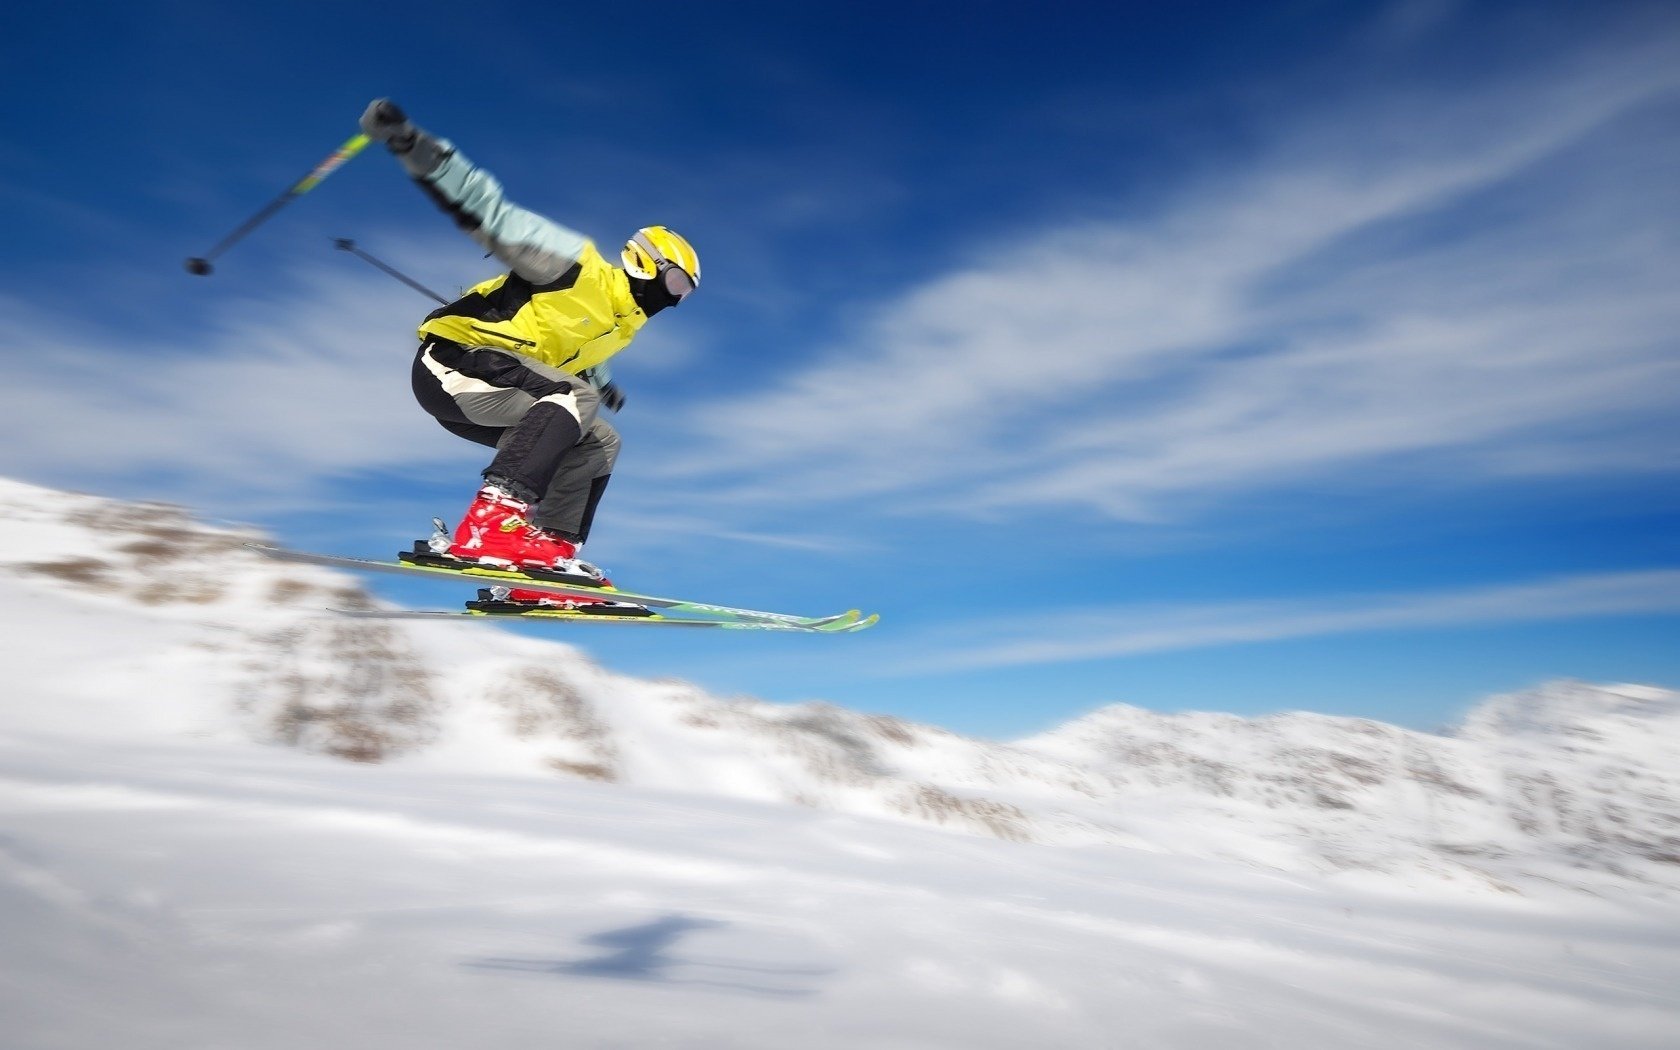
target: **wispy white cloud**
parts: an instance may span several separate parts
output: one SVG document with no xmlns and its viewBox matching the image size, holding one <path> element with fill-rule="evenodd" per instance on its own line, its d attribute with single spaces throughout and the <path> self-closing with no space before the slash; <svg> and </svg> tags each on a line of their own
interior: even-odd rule
<svg viewBox="0 0 1680 1050">
<path fill-rule="evenodd" d="M 707 537 L 828 547 L 833 541 L 773 523 L 770 508 L 815 521 L 823 504 L 887 497 L 897 511 L 1015 516 L 1028 507 L 1075 508 L 1128 520 L 1184 520 L 1194 508 L 1244 492 L 1327 476 L 1368 477 L 1401 467 L 1455 477 L 1671 469 L 1680 454 L 1680 358 L 1678 354 L 1680 247 L 1656 215 L 1680 205 L 1665 168 L 1594 162 L 1598 136 L 1622 144 L 1616 122 L 1644 107 L 1673 116 L 1680 77 L 1674 38 L 1653 35 L 1640 46 L 1586 47 L 1573 59 L 1450 93 L 1413 90 L 1295 107 L 1284 121 L 1256 121 L 1257 151 L 1194 176 L 1161 212 L 1090 220 L 1004 241 L 977 239 L 971 267 L 930 278 L 859 314 L 858 326 L 812 365 L 770 388 L 732 397 L 743 376 L 683 401 L 667 396 L 662 366 L 693 368 L 697 350 L 683 325 L 649 332 L 630 366 L 647 384 L 633 389 L 636 486 L 620 482 L 612 505 L 619 521 L 694 522 Z M 167 496 L 222 507 L 319 493 L 332 480 L 385 471 L 472 473 L 482 456 L 429 421 L 405 393 L 412 327 L 425 304 L 382 276 L 336 259 L 291 279 L 283 298 L 241 302 L 194 326 L 190 346 L 136 345 L 126 336 L 67 322 L 9 337 L 7 382 L 0 385 L 0 472 L 124 491 L 109 480 L 168 473 Z M 428 242 L 374 236 L 367 245 L 404 262 L 461 253 L 463 242 L 444 231 Z M 1398 13 L 1401 44 L 1450 15 L 1450 5 L 1422 1 Z M 693 410 L 670 421 L 644 410 L 693 403 Z"/>
<path fill-rule="evenodd" d="M 1432 592 L 1174 606 L 1120 607 L 1038 617 L 1028 626 L 1005 620 L 978 621 L 903 641 L 902 648 L 913 655 L 886 658 L 881 668 L 888 673 L 931 673 L 1072 662 L 1374 631 L 1493 625 L 1609 616 L 1680 613 L 1680 569 L 1658 569 L 1639 572 L 1568 576 L 1534 582 Z"/>
<path fill-rule="evenodd" d="M 1257 488 L 1406 462 L 1462 479 L 1511 471 L 1673 468 L 1677 437 L 1666 423 L 1680 407 L 1680 300 L 1672 295 L 1680 248 L 1652 225 L 1652 214 L 1679 204 L 1662 171 L 1597 165 L 1586 145 L 1645 107 L 1674 113 L 1680 68 L 1673 39 L 1585 52 L 1572 61 L 1452 95 L 1412 92 L 1355 101 L 1270 129 L 1272 146 L 1253 162 L 1193 184 L 1163 215 L 1085 223 L 979 251 L 972 268 L 936 277 L 885 304 L 820 362 L 770 389 L 695 413 L 688 454 L 670 458 L 665 475 L 680 498 L 747 507 L 891 496 L 897 508 L 980 514 L 1053 504 L 1139 521 L 1180 516 L 1188 504 Z M 1475 204 L 1485 194 L 1515 214 Z"/>
<path fill-rule="evenodd" d="M 280 284 L 288 290 L 273 297 L 231 299 L 206 317 L 184 318 L 181 344 L 147 342 L 65 318 L 7 336 L 6 382 L 0 385 L 0 473 L 121 493 L 143 492 L 223 510 L 320 494 L 329 482 L 365 472 L 470 463 L 481 457 L 427 418 L 407 393 L 415 326 L 425 306 L 414 294 L 379 274 L 323 263 Z M 13 316 L 31 316 L 27 303 L 6 303 Z"/>
</svg>

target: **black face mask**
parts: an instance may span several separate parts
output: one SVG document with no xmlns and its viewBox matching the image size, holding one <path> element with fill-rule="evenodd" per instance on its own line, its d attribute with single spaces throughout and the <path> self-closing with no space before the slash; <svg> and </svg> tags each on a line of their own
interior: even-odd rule
<svg viewBox="0 0 1680 1050">
<path fill-rule="evenodd" d="M 681 297 L 673 294 L 667 289 L 665 282 L 658 277 L 650 279 L 639 278 L 630 274 L 629 281 L 632 297 L 648 318 L 662 310 L 677 303 Z"/>
</svg>

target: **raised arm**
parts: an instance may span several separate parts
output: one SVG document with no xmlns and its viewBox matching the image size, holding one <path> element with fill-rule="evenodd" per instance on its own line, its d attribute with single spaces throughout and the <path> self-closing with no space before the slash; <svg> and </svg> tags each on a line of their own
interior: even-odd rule
<svg viewBox="0 0 1680 1050">
<path fill-rule="evenodd" d="M 475 166 L 446 139 L 435 137 L 414 125 L 394 103 L 382 98 L 371 103 L 361 119 L 362 130 L 373 140 L 383 141 L 421 187 L 465 232 L 521 277 L 539 285 L 552 282 L 573 266 L 588 242 L 581 234 L 508 201 L 498 179 Z"/>
</svg>

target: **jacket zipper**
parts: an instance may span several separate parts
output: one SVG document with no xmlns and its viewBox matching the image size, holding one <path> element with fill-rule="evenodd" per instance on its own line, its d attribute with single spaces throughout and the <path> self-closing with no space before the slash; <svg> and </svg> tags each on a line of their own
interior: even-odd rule
<svg viewBox="0 0 1680 1050">
<path fill-rule="evenodd" d="M 474 331 L 493 336 L 510 342 L 533 347 L 538 344 L 534 341 L 525 339 L 505 333 L 483 328 L 475 324 L 470 326 Z"/>
</svg>

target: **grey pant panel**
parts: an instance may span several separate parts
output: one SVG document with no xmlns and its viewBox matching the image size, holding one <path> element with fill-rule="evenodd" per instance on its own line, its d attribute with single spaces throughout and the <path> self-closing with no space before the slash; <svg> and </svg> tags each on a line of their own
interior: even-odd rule
<svg viewBox="0 0 1680 1050">
<path fill-rule="evenodd" d="M 467 420 L 477 424 L 496 427 L 510 427 L 520 422 L 538 400 L 533 395 L 516 387 L 496 387 L 498 388 L 453 392 L 451 396 Z M 480 352 L 487 351 L 502 354 L 528 370 L 549 379 L 570 384 L 576 400 L 579 428 L 587 435 L 598 415 L 600 402 L 599 393 L 585 381 L 572 374 L 539 361 L 492 348 L 474 348 Z"/>
<path fill-rule="evenodd" d="M 593 482 L 612 473 L 618 456 L 621 442 L 616 430 L 603 419 L 597 418 L 593 425 L 562 461 L 548 488 L 532 513 L 532 519 L 539 526 L 569 536 L 580 534 Z"/>
</svg>

